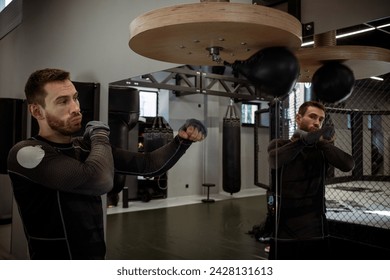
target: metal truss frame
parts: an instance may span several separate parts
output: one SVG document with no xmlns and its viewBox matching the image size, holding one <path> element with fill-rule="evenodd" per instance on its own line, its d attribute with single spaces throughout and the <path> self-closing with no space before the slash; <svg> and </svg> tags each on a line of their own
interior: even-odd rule
<svg viewBox="0 0 390 280">
<path fill-rule="evenodd" d="M 139 76 L 111 83 L 110 84 L 111 87 L 137 87 L 163 89 L 170 90 L 177 96 L 183 96 L 197 94 L 203 94 L 227 97 L 240 101 L 263 100 L 268 100 L 270 97 L 261 97 L 258 93 L 254 85 L 249 82 L 248 80 L 227 75 L 221 75 L 208 72 L 201 68 L 197 69 L 191 66 L 187 65 Z"/>
</svg>

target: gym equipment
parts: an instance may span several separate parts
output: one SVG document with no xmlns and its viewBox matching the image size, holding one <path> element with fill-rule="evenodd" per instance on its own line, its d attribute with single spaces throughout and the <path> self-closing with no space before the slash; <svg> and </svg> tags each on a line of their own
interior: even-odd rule
<svg viewBox="0 0 390 280">
<path fill-rule="evenodd" d="M 0 128 L 2 132 L 2 136 L 0 138 L 0 174 L 7 174 L 7 161 L 9 150 L 18 142 L 26 138 L 26 103 L 23 99 L 4 98 L 0 98 Z"/>
<path fill-rule="evenodd" d="M 2 132 L 0 139 L 0 176 L 9 177 L 1 174 L 8 174 L 7 165 L 7 161 L 9 150 L 18 142 L 26 138 L 26 103 L 23 99 L 4 98 L 0 98 L 0 128 Z M 11 184 L 2 178 L 0 186 L 0 224 L 10 223 L 12 219 L 12 206 L 13 194 Z"/>
<path fill-rule="evenodd" d="M 173 140 L 173 130 L 163 117 L 159 116 L 158 116 L 154 118 L 152 127 L 150 128 L 145 128 L 143 136 L 144 137 L 144 141 L 143 143 L 145 152 L 150 152 L 164 145 Z"/>
<path fill-rule="evenodd" d="M 161 116 L 157 116 L 153 118 L 151 117 L 146 117 L 146 122 L 142 132 L 143 139 L 142 144 L 142 149 L 139 151 L 146 152 L 151 152 L 163 146 L 173 140 L 173 130 L 170 126 L 168 122 Z M 145 180 L 138 180 L 138 196 L 143 202 L 147 202 L 154 198 L 161 197 L 165 198 L 167 195 L 167 172 L 157 177 L 149 178 L 145 178 Z"/>
<path fill-rule="evenodd" d="M 129 131 L 137 124 L 139 117 L 139 92 L 137 89 L 128 87 L 115 87 L 109 86 L 109 114 L 110 138 L 110 143 L 116 147 L 128 150 L 129 148 Z M 108 203 L 107 201 L 108 206 L 116 206 L 118 203 L 120 191 L 124 190 L 123 196 L 124 206 L 125 208 L 127 203 L 128 189 L 124 188 L 126 181 L 126 175 L 118 174 L 114 174 L 114 187 L 107 195 Z M 136 150 L 137 141 L 134 141 L 133 144 Z"/>
<path fill-rule="evenodd" d="M 314 22 L 300 23 L 301 13 L 300 5 L 293 13 L 293 8 L 297 3 L 287 3 L 289 13 L 262 5 L 253 5 L 234 3 L 227 1 L 202 0 L 197 4 L 187 4 L 161 8 L 142 14 L 130 22 L 130 33 L 129 46 L 134 52 L 149 58 L 172 63 L 191 65 L 217 66 L 224 62 L 232 63 L 236 60 L 245 60 L 264 48 L 273 47 L 285 47 L 295 52 L 300 63 L 299 82 L 310 82 L 315 71 L 327 61 L 342 61 L 352 69 L 357 80 L 385 74 L 390 71 L 390 50 L 383 48 L 368 46 L 336 46 L 336 30 L 325 32 L 324 28 L 320 29 L 314 28 Z M 314 48 L 301 47 L 302 38 L 314 34 Z M 327 42 L 329 37 L 333 37 L 331 44 Z M 333 26 L 338 25 L 342 22 L 329 24 Z M 349 27 L 340 25 L 340 28 Z M 276 91 L 277 96 L 282 94 Z"/>
<path fill-rule="evenodd" d="M 300 69 L 299 63 L 296 57 L 291 51 L 283 47 L 271 47 L 261 50 L 245 61 L 236 61 L 231 65 L 234 70 L 245 76 L 248 80 L 254 84 L 262 96 L 263 94 L 274 97 L 279 97 L 288 94 L 293 88 L 298 78 Z"/>
<path fill-rule="evenodd" d="M 241 157 L 240 153 L 241 145 L 241 140 L 240 119 L 236 113 L 232 100 L 231 100 L 226 112 L 225 116 L 223 120 L 223 165 L 223 190 L 231 194 L 239 192 L 241 188 Z"/>
<path fill-rule="evenodd" d="M 215 200 L 210 198 L 209 193 L 210 195 L 210 187 L 215 187 L 215 184 L 211 183 L 203 183 L 202 185 L 203 187 L 207 187 L 207 198 L 203 199 L 202 198 L 202 202 L 207 203 L 211 203 L 215 202 Z"/>
<path fill-rule="evenodd" d="M 390 70 L 390 50 L 382 48 L 370 46 L 361 46 L 343 45 L 337 46 L 336 30 L 332 30 L 324 33 L 314 35 L 314 47 L 310 48 L 304 47 L 294 52 L 300 63 L 300 73 L 299 82 L 311 82 L 314 75 L 318 69 L 324 65 L 331 62 L 342 63 L 352 70 L 355 78 L 357 80 L 368 78 L 374 76 L 379 76 L 388 73 Z"/>
<path fill-rule="evenodd" d="M 317 99 L 323 102 L 328 103 L 338 103 L 344 101 L 351 95 L 355 81 L 354 75 L 351 69 L 345 65 L 338 62 L 330 62 L 325 64 L 316 71 L 313 76 L 312 81 L 312 89 Z"/>
<path fill-rule="evenodd" d="M 162 8 L 142 14 L 133 20 L 130 24 L 130 34 L 129 47 L 135 52 L 143 56 L 158 60 L 174 63 L 192 65 L 219 65 L 223 60 L 231 63 L 235 60 L 245 60 L 258 51 L 269 46 L 281 46 L 293 49 L 298 49 L 302 42 L 302 25 L 297 18 L 283 11 L 259 5 L 216 2 L 209 0 L 202 0 L 201 3 L 185 4 Z"/>
<path fill-rule="evenodd" d="M 140 113 L 139 104 L 139 92 L 136 88 L 126 87 L 121 87 L 109 86 L 109 109 L 110 117 L 116 117 L 120 119 L 126 126 L 130 131 L 137 124 L 139 117 L 139 111 Z"/>
</svg>

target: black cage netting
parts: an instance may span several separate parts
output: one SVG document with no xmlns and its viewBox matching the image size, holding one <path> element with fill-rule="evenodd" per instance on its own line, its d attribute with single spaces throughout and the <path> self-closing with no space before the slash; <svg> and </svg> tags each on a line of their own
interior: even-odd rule
<svg viewBox="0 0 390 280">
<path fill-rule="evenodd" d="M 335 145 L 352 154 L 355 161 L 355 167 L 352 172 L 344 174 L 335 170 L 328 180 L 326 188 L 328 218 L 356 224 L 360 224 L 389 229 L 390 225 L 390 125 L 390 105 L 389 101 L 390 87 L 390 78 L 388 74 L 383 81 L 368 79 L 356 81 L 352 95 L 343 103 L 336 106 L 328 105 L 327 112 L 330 118 L 326 120 L 332 122 L 335 127 L 337 135 Z"/>
<path fill-rule="evenodd" d="M 338 170 L 332 170 L 329 175 L 326 184 L 327 215 L 330 220 L 357 225 L 361 225 L 383 229 L 390 229 L 390 73 L 382 76 L 384 80 L 365 79 L 356 81 L 351 96 L 345 101 L 339 104 L 325 104 L 327 109 L 327 117 L 324 125 L 333 124 L 336 132 L 335 145 L 354 156 L 355 166 L 353 171 L 345 173 Z M 299 89 L 292 92 L 288 98 L 284 98 L 280 105 L 280 133 L 282 138 L 288 139 L 295 128 L 295 115 L 299 106 L 304 100 L 306 90 L 302 84 Z M 258 125 L 261 117 L 257 116 L 257 123 L 255 130 L 256 153 L 255 158 L 255 184 L 266 189 L 269 183 L 268 171 L 268 163 L 263 162 L 266 155 L 266 143 L 269 139 L 270 129 Z M 365 239 L 364 232 L 359 234 Z"/>
</svg>

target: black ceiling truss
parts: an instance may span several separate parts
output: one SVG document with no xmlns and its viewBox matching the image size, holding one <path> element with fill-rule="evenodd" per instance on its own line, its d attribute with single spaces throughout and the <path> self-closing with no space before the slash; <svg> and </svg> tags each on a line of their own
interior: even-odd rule
<svg viewBox="0 0 390 280">
<path fill-rule="evenodd" d="M 183 96 L 197 94 L 202 94 L 219 96 L 232 98 L 236 100 L 265 100 L 268 98 L 257 95 L 256 88 L 248 80 L 227 75 L 214 74 L 201 67 L 197 69 L 191 66 L 186 65 L 157 72 L 151 73 L 111 83 L 110 86 L 119 87 L 138 87 L 162 89 L 170 90 L 177 96 Z"/>
</svg>

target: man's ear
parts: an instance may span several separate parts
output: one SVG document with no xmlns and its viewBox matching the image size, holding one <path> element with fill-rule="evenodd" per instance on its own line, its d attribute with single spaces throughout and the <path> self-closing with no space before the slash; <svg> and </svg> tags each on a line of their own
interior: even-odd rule
<svg viewBox="0 0 390 280">
<path fill-rule="evenodd" d="M 32 116 L 38 120 L 40 120 L 44 119 L 44 117 L 43 108 L 38 104 L 30 104 L 29 106 L 29 110 Z"/>
<path fill-rule="evenodd" d="M 300 123 L 299 122 L 301 121 L 302 117 L 299 113 L 297 114 L 296 115 L 296 119 L 295 117 L 296 122 Z"/>
</svg>

